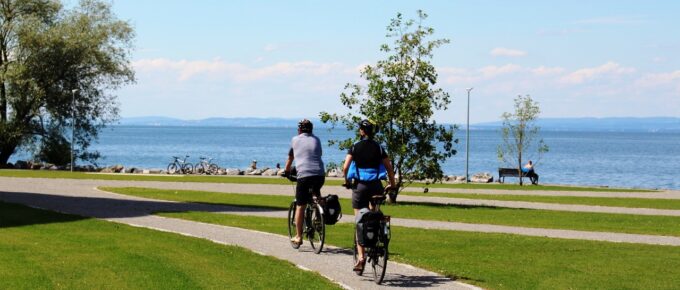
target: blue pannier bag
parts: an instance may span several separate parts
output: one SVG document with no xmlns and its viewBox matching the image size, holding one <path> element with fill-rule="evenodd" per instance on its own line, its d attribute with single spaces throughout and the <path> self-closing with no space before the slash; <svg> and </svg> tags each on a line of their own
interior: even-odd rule
<svg viewBox="0 0 680 290">
<path fill-rule="evenodd" d="M 357 168 L 355 161 L 352 161 L 348 170 L 347 179 L 353 179 L 359 181 L 366 181 L 383 180 L 387 179 L 387 173 L 386 169 L 382 163 L 380 164 L 379 168 Z"/>
</svg>

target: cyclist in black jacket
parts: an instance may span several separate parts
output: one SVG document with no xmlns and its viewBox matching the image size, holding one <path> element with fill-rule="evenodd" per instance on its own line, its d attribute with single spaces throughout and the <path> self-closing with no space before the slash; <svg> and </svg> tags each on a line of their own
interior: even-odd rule
<svg viewBox="0 0 680 290">
<path fill-rule="evenodd" d="M 359 131 L 361 136 L 361 140 L 353 145 L 348 151 L 343 168 L 344 176 L 348 176 L 348 173 L 351 162 L 354 160 L 357 170 L 362 169 L 373 168 L 378 169 L 382 163 L 386 170 L 389 181 L 389 188 L 396 188 L 396 186 L 392 164 L 386 152 L 373 138 L 374 134 L 378 131 L 376 126 L 369 120 L 362 120 L 359 125 Z M 376 178 L 371 180 L 360 180 L 353 186 L 352 203 L 355 216 L 358 214 L 359 210 L 370 206 L 370 200 L 373 195 L 379 195 L 383 194 L 385 190 L 380 179 Z M 362 246 L 358 245 L 358 255 L 359 259 L 354 267 L 354 271 L 362 271 L 365 264 L 364 249 Z"/>
</svg>

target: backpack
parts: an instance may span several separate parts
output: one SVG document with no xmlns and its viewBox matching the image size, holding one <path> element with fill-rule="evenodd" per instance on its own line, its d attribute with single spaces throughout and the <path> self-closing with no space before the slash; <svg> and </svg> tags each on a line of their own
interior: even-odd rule
<svg viewBox="0 0 680 290">
<path fill-rule="evenodd" d="M 328 225 L 333 225 L 337 223 L 341 219 L 342 215 L 341 210 L 341 206 L 339 200 L 338 195 L 329 195 L 324 198 L 325 202 L 323 206 L 324 223 Z"/>
<path fill-rule="evenodd" d="M 366 247 L 374 247 L 378 241 L 381 233 L 381 222 L 384 216 L 382 212 L 370 212 L 370 211 L 363 214 L 356 227 L 357 233 L 357 241 L 361 246 Z"/>
</svg>

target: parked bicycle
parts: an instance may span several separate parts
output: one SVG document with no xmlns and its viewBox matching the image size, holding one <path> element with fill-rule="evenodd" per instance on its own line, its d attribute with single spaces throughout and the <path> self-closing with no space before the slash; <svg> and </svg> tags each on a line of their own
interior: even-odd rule
<svg viewBox="0 0 680 290">
<path fill-rule="evenodd" d="M 364 248 L 366 264 L 371 266 L 373 270 L 373 279 L 376 284 L 381 284 L 384 278 L 389 257 L 389 252 L 388 248 L 391 237 L 390 226 L 391 217 L 382 213 L 380 206 L 385 202 L 388 192 L 392 189 L 386 189 L 386 193 L 381 195 L 374 195 L 371 199 L 371 209 L 362 215 L 355 226 L 356 237 L 354 240 L 353 254 L 354 265 L 359 261 L 357 243 L 360 243 Z M 365 268 L 361 268 L 363 270 L 354 272 L 358 275 L 363 275 Z"/>
<path fill-rule="evenodd" d="M 218 173 L 219 169 L 218 165 L 212 163 L 213 158 L 204 157 L 200 157 L 200 159 L 199 163 L 195 163 L 194 170 L 196 174 L 201 174 L 214 175 Z"/>
<path fill-rule="evenodd" d="M 169 164 L 167 170 L 168 174 L 189 174 L 193 172 L 193 165 L 185 160 L 190 156 L 186 155 L 184 159 L 180 159 L 179 157 L 173 156 L 174 160 L 174 161 Z"/>
<path fill-rule="evenodd" d="M 324 210 L 321 204 L 319 203 L 321 198 L 313 196 L 312 203 L 307 204 L 304 210 L 303 221 L 303 231 L 302 236 L 308 239 L 315 253 L 318 254 L 322 251 L 325 240 L 325 231 Z M 296 206 L 296 202 L 294 199 L 290 205 L 288 213 L 288 228 L 289 238 L 292 239 L 296 234 L 296 225 L 295 220 Z M 287 178 L 293 182 L 297 182 L 297 177 L 294 175 L 287 176 Z M 294 249 L 298 249 L 301 245 L 291 241 L 291 245 Z"/>
</svg>

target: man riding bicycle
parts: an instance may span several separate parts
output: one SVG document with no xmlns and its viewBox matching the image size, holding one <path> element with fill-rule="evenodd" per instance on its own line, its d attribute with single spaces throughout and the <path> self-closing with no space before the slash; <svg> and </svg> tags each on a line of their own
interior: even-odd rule
<svg viewBox="0 0 680 290">
<path fill-rule="evenodd" d="M 354 161 L 354 168 L 357 172 L 357 177 L 355 183 L 351 185 L 353 190 L 352 199 L 352 206 L 356 217 L 359 213 L 359 210 L 370 206 L 370 200 L 373 195 L 382 195 L 386 189 L 384 188 L 380 179 L 380 175 L 381 167 L 383 167 L 387 174 L 389 182 L 388 188 L 396 188 L 396 186 L 392 164 L 386 152 L 379 143 L 373 140 L 373 136 L 378 132 L 378 127 L 368 120 L 362 120 L 359 125 L 359 132 L 362 139 L 354 144 L 348 151 L 344 164 L 343 170 L 345 178 L 349 175 L 350 164 Z M 364 247 L 358 244 L 358 259 L 353 271 L 362 271 L 366 262 L 364 256 Z"/>
<path fill-rule="evenodd" d="M 292 138 L 291 145 L 284 171 L 286 176 L 290 175 L 291 168 L 293 160 L 295 160 L 297 173 L 296 202 L 295 225 L 296 223 L 296 235 L 290 241 L 298 245 L 302 244 L 302 232 L 304 208 L 307 204 L 312 202 L 312 195 L 319 197 L 321 188 L 325 181 L 325 172 L 323 162 L 321 158 L 322 154 L 322 147 L 319 138 L 313 135 L 313 125 L 311 121 L 304 119 L 298 123 L 298 135 Z"/>
</svg>

